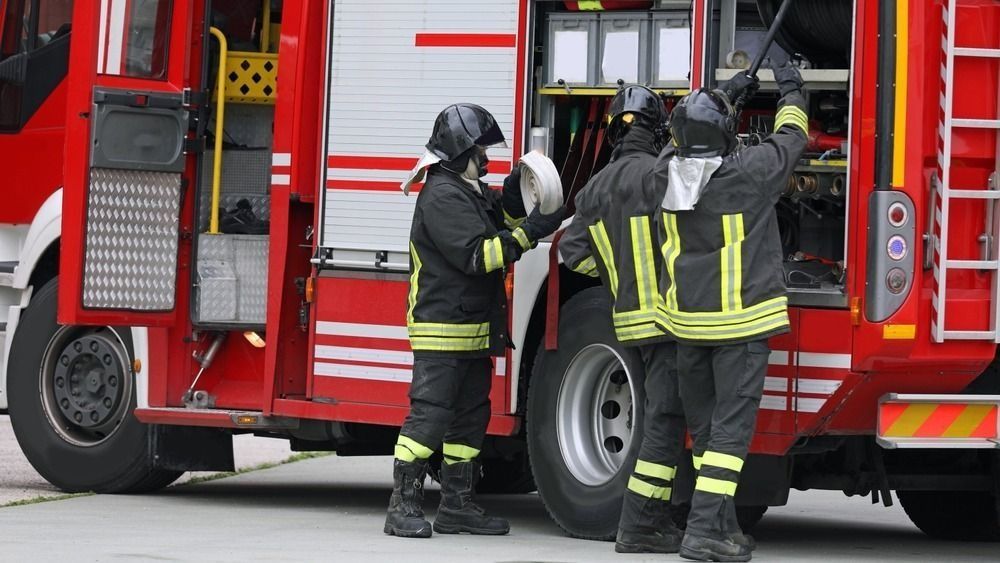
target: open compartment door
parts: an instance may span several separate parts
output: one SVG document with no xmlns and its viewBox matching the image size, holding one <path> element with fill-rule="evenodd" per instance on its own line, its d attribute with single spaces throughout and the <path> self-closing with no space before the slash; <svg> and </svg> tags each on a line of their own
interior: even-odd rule
<svg viewBox="0 0 1000 563">
<path fill-rule="evenodd" d="M 76 3 L 70 63 L 61 247 L 59 321 L 68 324 L 107 324 L 141 326 L 167 326 L 174 323 L 178 297 L 178 255 L 182 235 L 180 215 L 192 163 L 184 151 L 190 123 L 184 97 L 192 61 L 197 61 L 192 33 L 198 0 L 83 0 Z"/>
</svg>

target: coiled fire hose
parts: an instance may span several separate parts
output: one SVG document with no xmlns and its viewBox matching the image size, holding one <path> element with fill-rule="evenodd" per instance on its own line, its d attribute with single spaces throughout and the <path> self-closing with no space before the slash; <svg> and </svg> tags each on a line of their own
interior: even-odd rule
<svg viewBox="0 0 1000 563">
<path fill-rule="evenodd" d="M 542 214 L 550 214 L 556 212 L 563 204 L 563 189 L 558 170 L 552 160 L 539 152 L 531 151 L 521 158 L 519 164 L 521 173 L 520 186 L 525 209 L 529 215 L 537 205 Z"/>
</svg>

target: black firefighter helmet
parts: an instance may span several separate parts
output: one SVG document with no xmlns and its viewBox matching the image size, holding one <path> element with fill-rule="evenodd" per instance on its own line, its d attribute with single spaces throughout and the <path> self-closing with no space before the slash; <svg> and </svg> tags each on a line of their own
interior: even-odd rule
<svg viewBox="0 0 1000 563">
<path fill-rule="evenodd" d="M 484 148 L 505 143 L 505 138 L 494 117 L 486 110 L 477 104 L 459 103 L 446 107 L 436 118 L 432 134 L 426 146 L 428 150 L 446 162 L 455 161 L 472 148 L 478 146 Z"/>
<path fill-rule="evenodd" d="M 732 152 L 736 145 L 736 119 L 734 110 L 725 95 L 720 92 L 703 88 L 695 91 L 682 98 L 673 110 L 670 120 L 670 128 L 677 154 L 684 157 L 704 157 L 723 156 Z"/>
<path fill-rule="evenodd" d="M 608 138 L 612 145 L 617 145 L 624 137 L 630 125 L 636 122 L 642 123 L 655 133 L 665 128 L 668 117 L 662 98 L 652 90 L 644 86 L 636 85 L 630 85 L 621 89 L 611 100 L 608 111 L 608 127 L 607 132 Z"/>
</svg>

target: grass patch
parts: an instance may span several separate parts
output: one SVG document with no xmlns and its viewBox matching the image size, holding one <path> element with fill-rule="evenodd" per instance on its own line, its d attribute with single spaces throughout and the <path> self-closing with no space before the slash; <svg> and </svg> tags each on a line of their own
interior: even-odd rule
<svg viewBox="0 0 1000 563">
<path fill-rule="evenodd" d="M 57 501 L 80 497 L 92 496 L 97 493 L 89 492 L 84 493 L 80 493 L 62 494 L 50 496 L 41 496 L 25 499 L 13 501 L 0 505 L 0 508 L 23 506 L 43 503 L 53 501 Z"/>
<path fill-rule="evenodd" d="M 293 455 L 283 461 L 275 462 L 266 462 L 232 472 L 223 472 L 200 476 L 195 477 L 176 486 L 184 486 L 203 483 L 261 470 L 269 469 L 288 464 L 310 459 L 325 457 L 333 454 L 333 452 L 302 452 Z"/>
</svg>

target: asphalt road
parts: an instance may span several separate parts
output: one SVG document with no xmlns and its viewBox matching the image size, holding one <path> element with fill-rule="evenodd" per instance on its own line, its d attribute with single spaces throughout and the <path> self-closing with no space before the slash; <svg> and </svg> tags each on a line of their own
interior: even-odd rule
<svg viewBox="0 0 1000 563">
<path fill-rule="evenodd" d="M 130 560 L 183 561 L 305 561 L 502 562 L 679 561 L 677 556 L 625 556 L 614 554 L 612 544 L 569 539 L 550 521 L 537 495 L 495 496 L 481 499 L 488 510 L 511 518 L 512 534 L 506 537 L 436 536 L 429 540 L 409 540 L 384 536 L 381 530 L 391 483 L 389 458 L 339 458 L 332 456 L 298 462 L 216 481 L 171 487 L 160 493 L 141 496 L 87 496 L 23 506 L 0 508 L 0 559 L 15 561 L 107 561 Z M 760 545 L 754 561 L 823 561 L 996 561 L 1000 545 L 941 542 L 927 539 L 909 523 L 901 509 L 872 506 L 867 499 L 849 499 L 836 492 L 793 493 L 789 506 L 772 509 L 755 531 Z M 439 497 L 435 485 L 428 485 L 427 504 L 430 517 Z"/>
</svg>

